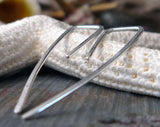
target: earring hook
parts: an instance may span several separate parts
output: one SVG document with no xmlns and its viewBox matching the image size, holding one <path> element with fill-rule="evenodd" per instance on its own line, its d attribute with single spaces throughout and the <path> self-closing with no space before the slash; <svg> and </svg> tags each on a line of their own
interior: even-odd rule
<svg viewBox="0 0 160 127">
<path fill-rule="evenodd" d="M 24 88 L 18 101 L 16 107 L 15 105 L 14 113 L 19 113 L 21 112 L 25 102 L 26 102 L 27 97 L 28 99 L 29 93 L 30 91 L 34 81 L 40 70 L 48 57 L 53 49 L 67 34 L 75 29 L 85 29 L 83 28 L 90 29 L 96 29 L 96 32 L 95 32 L 91 35 L 84 41 L 79 45 L 70 53 L 71 55 L 84 45 L 86 43 L 92 39 L 94 37 L 95 37 L 102 31 L 103 27 L 99 25 L 81 25 L 77 26 L 73 26 L 69 28 L 63 33 L 59 36 L 59 37 L 48 49 L 38 62 L 30 75 L 26 83 Z"/>
<path fill-rule="evenodd" d="M 23 114 L 22 117 L 24 119 L 26 119 L 37 113 L 39 113 L 43 111 L 51 106 L 57 102 L 64 98 L 78 89 L 83 86 L 98 75 L 101 72 L 115 60 L 119 57 L 132 46 L 133 46 L 139 37 L 142 33 L 143 32 L 143 28 L 141 27 L 128 27 L 126 28 L 117 28 L 109 29 L 109 31 L 127 31 L 125 30 L 137 31 L 137 32 L 125 46 L 119 50 L 116 54 L 103 64 L 96 70 L 91 74 L 84 78 L 79 81 L 66 89 L 50 99 L 46 101 L 38 106 Z M 97 43 L 101 43 L 100 42 L 103 38 L 106 33 L 108 33 L 108 30 L 105 30 L 101 36 L 96 40 L 98 40 L 95 47 L 97 46 Z M 93 49 L 92 52 L 94 51 Z"/>
</svg>

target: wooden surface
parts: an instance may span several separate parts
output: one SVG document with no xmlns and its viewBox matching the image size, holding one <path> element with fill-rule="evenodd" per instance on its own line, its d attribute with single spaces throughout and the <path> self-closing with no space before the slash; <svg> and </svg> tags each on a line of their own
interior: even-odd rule
<svg viewBox="0 0 160 127">
<path fill-rule="evenodd" d="M 159 127 L 160 125 L 160 99 L 158 98 L 135 94 L 111 89 L 99 86 L 90 83 L 80 89 L 48 109 L 26 121 L 21 119 L 20 116 L 13 113 L 13 109 L 15 105 L 23 87 L 33 67 L 29 67 L 24 69 L 16 74 L 0 78 L 0 127 L 107 127 L 127 127 L 142 126 L 148 127 L 152 126 Z M 53 96 L 60 91 L 71 85 L 79 80 L 48 68 L 44 67 L 37 79 L 32 90 L 31 95 L 26 104 L 25 110 L 32 108 Z"/>
</svg>

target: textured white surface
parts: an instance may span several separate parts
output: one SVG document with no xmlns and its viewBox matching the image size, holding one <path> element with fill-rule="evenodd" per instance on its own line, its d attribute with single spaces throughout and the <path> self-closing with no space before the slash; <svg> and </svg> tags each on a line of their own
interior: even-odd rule
<svg viewBox="0 0 160 127">
<path fill-rule="evenodd" d="M 130 91 L 139 93 L 152 95 L 160 97 L 160 66 L 159 62 L 160 58 L 160 45 L 159 41 L 160 35 L 155 33 L 149 33 L 145 32 L 140 38 L 137 43 L 137 45 L 125 53 L 117 60 L 97 77 L 92 81 L 98 84 L 108 87 L 112 87 L 118 89 Z M 33 16 L 35 17 L 26 18 L 22 20 L 6 25 L 0 26 L 0 75 L 4 74 L 23 67 L 28 65 L 33 62 L 37 61 L 40 57 L 47 49 L 65 30 L 70 26 L 66 24 L 45 16 Z M 120 32 L 114 33 L 107 35 L 101 44 L 97 48 L 92 56 L 89 61 L 85 61 L 85 56 L 90 48 L 94 41 L 90 42 L 84 46 L 74 55 L 69 59 L 66 58 L 66 53 L 72 49 L 80 43 L 94 31 L 82 29 L 84 30 L 76 30 L 72 33 L 65 37 L 56 47 L 53 52 L 47 60 L 46 64 L 54 69 L 58 70 L 63 72 L 80 78 L 85 76 L 92 72 L 104 62 L 115 54 L 118 50 L 124 46 L 124 42 L 127 42 L 134 34 L 134 32 Z"/>
</svg>

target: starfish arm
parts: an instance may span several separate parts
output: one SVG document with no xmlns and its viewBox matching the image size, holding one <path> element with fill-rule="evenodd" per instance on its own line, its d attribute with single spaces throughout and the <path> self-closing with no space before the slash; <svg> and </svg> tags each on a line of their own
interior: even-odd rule
<svg viewBox="0 0 160 127">
<path fill-rule="evenodd" d="M 37 61 L 44 53 L 48 48 L 66 29 L 70 27 L 70 25 L 64 23 L 46 16 L 35 16 L 27 18 L 21 20 L 10 24 L 0 26 L 0 75 L 11 72 L 11 71 L 25 67 L 32 63 Z M 124 54 L 110 66 L 103 71 L 101 74 L 91 81 L 96 83 L 96 84 L 123 90 L 152 95 L 156 96 L 160 96 L 160 85 L 159 87 L 160 79 L 160 66 L 158 61 L 160 60 L 160 43 L 158 43 L 160 36 L 160 34 L 143 32 L 145 33 L 140 37 L 136 46 L 132 48 Z M 91 58 L 86 63 L 86 53 L 87 55 L 90 48 L 94 43 L 94 40 L 84 45 L 81 49 L 68 59 L 66 55 L 79 44 L 84 40 L 92 33 L 95 31 L 91 30 L 84 30 L 76 30 L 67 36 L 59 43 L 46 61 L 46 65 L 52 68 L 67 74 L 77 77 L 81 78 L 86 76 L 90 74 L 106 61 L 110 58 L 121 48 L 122 48 L 127 41 L 132 38 L 135 33 L 133 32 L 120 32 L 112 33 L 106 36 L 97 47 Z"/>
</svg>

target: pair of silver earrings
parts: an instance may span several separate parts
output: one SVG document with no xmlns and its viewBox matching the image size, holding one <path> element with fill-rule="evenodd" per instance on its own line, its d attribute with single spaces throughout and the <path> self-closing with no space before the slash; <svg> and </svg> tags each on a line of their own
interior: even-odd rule
<svg viewBox="0 0 160 127">
<path fill-rule="evenodd" d="M 127 44 L 121 49 L 111 58 L 103 64 L 96 70 L 92 73 L 87 76 L 58 94 L 48 100 L 44 102 L 38 106 L 30 110 L 23 114 L 22 113 L 22 118 L 25 119 L 29 118 L 35 114 L 39 113 L 43 111 L 49 107 L 56 103 L 70 94 L 79 88 L 83 86 L 98 75 L 101 72 L 116 59 L 123 53 L 129 49 L 137 40 L 143 31 L 143 28 L 141 27 L 126 27 L 112 28 L 104 30 L 103 27 L 99 25 L 80 25 L 78 26 L 73 26 L 69 28 L 63 33 L 59 36 L 59 37 L 48 49 L 45 53 L 40 59 L 33 70 L 28 79 L 23 90 L 16 106 L 14 110 L 14 114 L 15 112 L 16 114 L 21 112 L 31 90 L 31 88 L 37 75 L 51 52 L 58 43 L 68 34 L 75 29 L 91 29 L 96 30 L 96 31 L 81 43 L 67 54 L 67 58 L 68 58 L 72 55 L 79 49 L 88 42 L 92 39 L 96 37 L 100 34 L 101 34 L 97 39 L 93 45 L 87 57 L 88 57 L 88 60 L 91 57 L 94 51 L 105 35 L 111 33 L 111 32 L 124 31 L 137 31 L 137 32 Z M 104 31 L 102 32 L 103 29 Z"/>
</svg>

